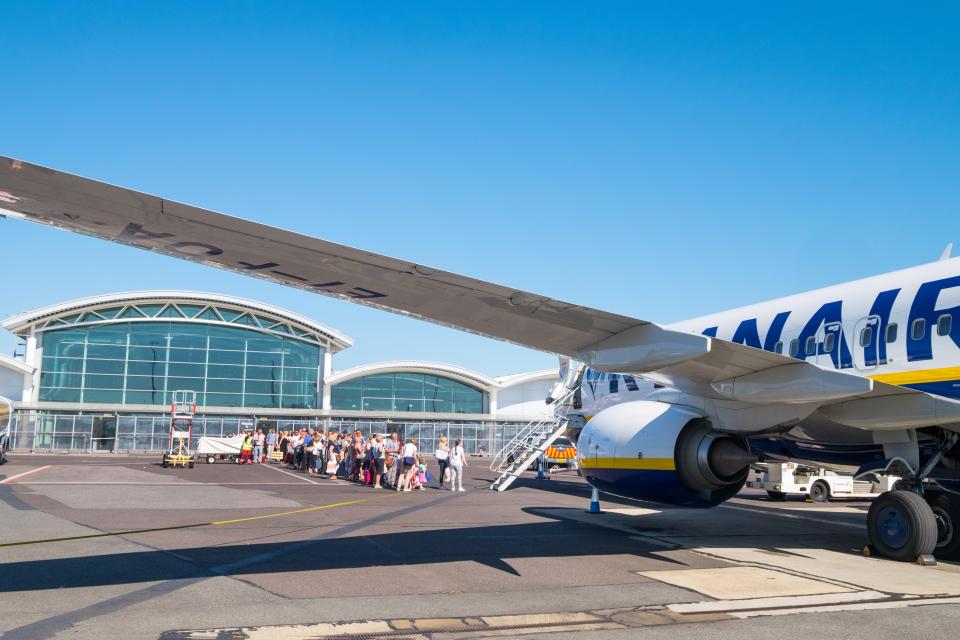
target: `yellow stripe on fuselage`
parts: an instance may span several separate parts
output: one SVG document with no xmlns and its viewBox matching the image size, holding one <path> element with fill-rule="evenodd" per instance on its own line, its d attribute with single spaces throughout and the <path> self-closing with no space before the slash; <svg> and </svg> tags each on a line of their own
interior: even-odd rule
<svg viewBox="0 0 960 640">
<path fill-rule="evenodd" d="M 905 385 L 956 380 L 960 380 L 960 367 L 947 367 L 876 375 L 868 376 L 872 379 L 881 382 L 901 386 Z"/>
<path fill-rule="evenodd" d="M 673 458 L 643 458 L 611 457 L 588 457 L 580 460 L 580 469 L 624 469 L 647 470 L 658 470 L 671 471 L 675 470 L 675 463 Z"/>
</svg>

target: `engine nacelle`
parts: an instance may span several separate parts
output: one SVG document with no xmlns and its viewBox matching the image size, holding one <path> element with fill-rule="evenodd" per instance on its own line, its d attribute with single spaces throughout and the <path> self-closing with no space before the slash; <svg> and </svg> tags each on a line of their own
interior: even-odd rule
<svg viewBox="0 0 960 640">
<path fill-rule="evenodd" d="M 686 506 L 714 506 L 734 496 L 745 483 L 751 462 L 756 460 L 743 438 L 713 430 L 709 420 L 693 408 L 652 401 L 634 401 L 613 406 L 600 412 L 587 423 L 580 434 L 577 447 L 578 463 L 582 474 L 590 484 L 602 491 L 620 496 Z"/>
</svg>

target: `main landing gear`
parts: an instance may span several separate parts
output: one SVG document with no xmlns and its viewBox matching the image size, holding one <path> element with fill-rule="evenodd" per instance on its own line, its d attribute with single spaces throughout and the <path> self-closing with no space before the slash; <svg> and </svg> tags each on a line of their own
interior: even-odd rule
<svg viewBox="0 0 960 640">
<path fill-rule="evenodd" d="M 928 475 L 942 460 L 944 453 L 951 451 L 960 439 L 960 435 L 952 432 L 942 443 L 937 454 L 918 471 L 899 483 L 895 490 L 882 493 L 872 504 L 868 513 L 868 533 L 871 549 L 881 555 L 894 560 L 923 562 L 923 557 L 932 555 L 943 560 L 960 560 L 960 494 L 945 490 L 933 481 L 927 481 Z"/>
</svg>

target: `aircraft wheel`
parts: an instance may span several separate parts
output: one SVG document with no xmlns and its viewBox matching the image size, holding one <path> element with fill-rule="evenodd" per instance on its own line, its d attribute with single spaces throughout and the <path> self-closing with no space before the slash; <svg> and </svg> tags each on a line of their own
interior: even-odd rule
<svg viewBox="0 0 960 640">
<path fill-rule="evenodd" d="M 784 501 L 786 498 L 786 493 L 768 490 L 767 493 L 768 499 L 772 501 Z"/>
<path fill-rule="evenodd" d="M 815 502 L 825 502 L 829 500 L 830 496 L 830 489 L 826 482 L 822 481 L 817 481 L 811 486 L 809 494 L 810 499 Z"/>
<path fill-rule="evenodd" d="M 932 509 L 921 496 L 909 491 L 897 490 L 883 493 L 873 501 L 869 510 L 867 523 L 869 543 L 882 555 L 893 560 L 906 561 L 915 561 L 918 556 L 933 554 L 937 541 L 937 522 Z"/>
<path fill-rule="evenodd" d="M 168 468 L 169 464 L 168 460 L 165 457 L 162 462 L 162 467 L 164 468 Z"/>
<path fill-rule="evenodd" d="M 215 463 L 215 457 L 213 456 L 209 456 L 205 459 L 208 464 L 212 464 Z"/>
<path fill-rule="evenodd" d="M 933 553 L 937 558 L 945 560 L 960 560 L 960 496 L 952 493 L 941 493 L 929 492 L 926 497 L 935 517 L 937 528 L 937 537 L 936 546 Z"/>
<path fill-rule="evenodd" d="M 188 464 L 188 467 L 192 469 L 193 467 L 194 469 L 194 461 L 190 461 Z"/>
</svg>

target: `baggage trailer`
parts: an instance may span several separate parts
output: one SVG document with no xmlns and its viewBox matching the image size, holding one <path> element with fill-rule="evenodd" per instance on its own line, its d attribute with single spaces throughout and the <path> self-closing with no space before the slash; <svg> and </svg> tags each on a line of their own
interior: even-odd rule
<svg viewBox="0 0 960 640">
<path fill-rule="evenodd" d="M 226 460 L 231 462 L 235 462 L 239 459 L 244 436 L 242 435 L 227 437 L 201 437 L 198 442 L 196 453 L 197 459 L 202 459 L 211 464 L 219 460 Z"/>
<path fill-rule="evenodd" d="M 840 474 L 829 470 L 796 463 L 769 463 L 757 466 L 761 478 L 747 482 L 747 486 L 766 490 L 769 500 L 783 500 L 789 495 L 803 495 L 815 502 L 824 502 L 834 498 L 847 498 L 872 499 L 884 492 L 892 490 L 899 478 L 894 476 L 870 476 L 854 480 L 853 476 Z"/>
</svg>

